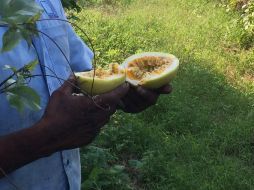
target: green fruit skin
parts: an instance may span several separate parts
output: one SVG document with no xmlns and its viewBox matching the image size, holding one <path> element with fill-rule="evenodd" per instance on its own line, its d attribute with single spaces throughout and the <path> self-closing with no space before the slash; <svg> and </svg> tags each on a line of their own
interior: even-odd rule
<svg viewBox="0 0 254 190">
<path fill-rule="evenodd" d="M 76 74 L 79 87 L 86 92 L 91 95 L 97 95 L 109 92 L 111 91 L 125 82 L 125 75 L 122 76 L 117 78 L 111 79 L 100 79 L 96 78 L 94 81 L 94 85 L 93 82 L 93 80 L 92 78 L 84 77 L 82 77 L 78 74 Z M 92 87 L 92 83 L 93 85 L 93 89 Z"/>
</svg>

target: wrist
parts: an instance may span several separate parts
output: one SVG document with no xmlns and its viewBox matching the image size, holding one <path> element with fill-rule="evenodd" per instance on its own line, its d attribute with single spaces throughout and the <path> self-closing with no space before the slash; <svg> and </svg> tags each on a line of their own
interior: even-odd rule
<svg viewBox="0 0 254 190">
<path fill-rule="evenodd" d="M 59 124 L 57 123 L 52 122 L 52 120 L 48 118 L 42 118 L 35 126 L 34 132 L 35 132 L 34 136 L 34 140 L 39 139 L 38 144 L 39 148 L 37 149 L 37 153 L 42 156 L 48 156 L 53 153 L 61 150 L 62 149 L 60 143 L 57 143 L 61 141 L 60 136 L 61 136 L 56 128 L 57 129 Z"/>
<path fill-rule="evenodd" d="M 2 137 L 0 139 L 0 166 L 3 170 L 7 172 L 7 173 L 16 169 L 35 160 L 43 157 L 48 156 L 54 152 L 54 149 L 46 144 L 49 142 L 47 134 L 44 131 L 44 127 L 47 127 L 47 124 L 43 119 L 36 124 L 32 127 L 21 130 Z"/>
</svg>

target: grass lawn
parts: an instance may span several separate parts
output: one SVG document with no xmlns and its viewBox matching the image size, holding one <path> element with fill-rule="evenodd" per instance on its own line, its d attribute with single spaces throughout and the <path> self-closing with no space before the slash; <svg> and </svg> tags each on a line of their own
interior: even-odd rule
<svg viewBox="0 0 254 190">
<path fill-rule="evenodd" d="M 92 145 L 82 150 L 81 154 L 83 179 L 83 189 L 98 189 L 119 190 L 123 189 L 176 190 L 254 190 L 254 148 L 250 145 L 254 138 L 254 56 L 253 49 L 245 50 L 241 48 L 239 36 L 240 30 L 235 23 L 237 16 L 231 13 L 226 13 L 225 9 L 218 6 L 213 2 L 201 0 L 136 0 L 126 7 L 120 7 L 104 6 L 88 7 L 78 14 L 81 20 L 76 22 L 84 29 L 93 42 L 98 58 L 98 63 L 102 65 L 115 61 L 121 62 L 127 57 L 137 52 L 154 51 L 169 52 L 176 55 L 180 60 L 180 70 L 177 77 L 172 83 L 174 90 L 171 95 L 161 96 L 157 104 L 144 112 L 136 115 L 125 114 L 119 111 L 112 119 Z M 84 35 L 79 33 L 83 39 L 87 41 Z"/>
</svg>

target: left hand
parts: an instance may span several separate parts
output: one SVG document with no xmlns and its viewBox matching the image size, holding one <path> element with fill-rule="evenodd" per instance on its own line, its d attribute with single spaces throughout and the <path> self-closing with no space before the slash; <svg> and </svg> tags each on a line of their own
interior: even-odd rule
<svg viewBox="0 0 254 190">
<path fill-rule="evenodd" d="M 156 104 L 157 100 L 161 93 L 162 94 L 168 94 L 172 92 L 172 88 L 171 85 L 167 84 L 169 85 L 165 85 L 157 89 L 150 90 L 140 86 L 136 87 L 132 86 L 130 86 L 129 90 L 125 96 L 121 99 L 121 104 L 119 104 L 119 108 L 128 113 L 138 113 L 142 111 L 155 104 Z"/>
</svg>

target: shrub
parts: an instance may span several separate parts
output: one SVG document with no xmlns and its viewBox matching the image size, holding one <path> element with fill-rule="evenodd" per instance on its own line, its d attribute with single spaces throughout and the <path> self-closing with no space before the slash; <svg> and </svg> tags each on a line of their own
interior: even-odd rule
<svg viewBox="0 0 254 190">
<path fill-rule="evenodd" d="M 228 11 L 237 11 L 241 14 L 239 14 L 238 24 L 241 26 L 242 30 L 240 38 L 240 42 L 242 47 L 246 49 L 253 47 L 254 43 L 254 0 L 225 0 L 227 1 L 222 0 L 221 2 L 226 6 Z"/>
</svg>

